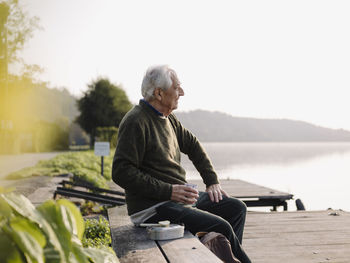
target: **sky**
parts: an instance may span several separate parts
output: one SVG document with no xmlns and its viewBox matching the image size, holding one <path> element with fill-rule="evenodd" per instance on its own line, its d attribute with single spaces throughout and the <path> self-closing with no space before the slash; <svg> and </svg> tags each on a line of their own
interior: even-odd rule
<svg viewBox="0 0 350 263">
<path fill-rule="evenodd" d="M 285 1 L 181 0 L 174 1 L 166 0 L 129 1 L 111 0 L 20 0 L 28 14 L 40 17 L 40 25 L 45 29 L 35 32 L 34 36 L 26 45 L 22 56 L 26 63 L 40 65 L 45 71 L 39 79 L 50 82 L 50 87 L 66 87 L 73 95 L 81 96 L 90 82 L 100 76 L 107 77 L 114 83 L 122 86 L 133 104 L 141 98 L 140 87 L 144 73 L 149 66 L 157 64 L 167 64 L 176 70 L 186 95 L 179 102 L 179 110 L 184 111 L 199 109 L 224 112 L 234 116 L 245 117 L 301 120 L 325 127 L 350 130 L 350 105 L 349 101 L 350 75 L 350 1 L 297 0 Z"/>
</svg>

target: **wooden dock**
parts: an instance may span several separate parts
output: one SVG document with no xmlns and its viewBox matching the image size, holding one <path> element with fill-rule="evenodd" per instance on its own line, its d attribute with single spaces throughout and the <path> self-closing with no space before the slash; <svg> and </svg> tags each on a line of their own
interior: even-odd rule
<svg viewBox="0 0 350 263">
<path fill-rule="evenodd" d="M 350 263 L 350 212 L 328 210 L 326 211 L 271 212 L 248 212 L 243 242 L 244 249 L 254 263 L 299 263 Z M 146 229 L 132 226 L 127 216 L 125 206 L 108 209 L 112 238 L 112 244 L 121 262 L 202 262 L 220 262 L 190 234 L 187 232 L 184 239 L 161 242 L 154 242 L 147 237 Z"/>
<path fill-rule="evenodd" d="M 309 211 L 287 212 L 268 212 L 270 213 L 248 212 L 243 242 L 243 246 L 253 263 L 317 263 L 325 262 L 350 263 L 350 213 L 342 211 L 326 210 L 328 211 Z"/>
<path fill-rule="evenodd" d="M 226 180 L 219 180 L 222 187 L 230 196 L 238 198 L 245 202 L 248 207 L 272 207 L 275 211 L 278 206 L 283 206 L 285 211 L 287 208 L 287 201 L 293 198 L 292 194 L 279 191 L 269 188 L 251 183 L 242 180 L 234 179 Z M 198 191 L 205 191 L 205 186 L 202 180 L 188 180 L 189 183 L 198 185 Z M 118 191 L 125 191 L 113 182 L 112 181 L 110 184 L 111 189 Z"/>
<path fill-rule="evenodd" d="M 248 212 L 247 216 L 243 242 L 243 246 L 253 263 L 329 263 L 350 263 L 350 213 L 342 211 L 326 210 L 328 211 L 306 211 L 284 212 Z M 274 199 L 287 200 L 293 197 L 291 194 L 278 191 L 268 188 L 238 180 L 221 180 L 221 185 L 230 195 L 244 199 L 248 199 L 253 197 L 263 199 Z M 189 182 L 198 185 L 199 190 L 203 191 L 205 186 L 200 180 L 190 180 Z M 130 262 L 138 256 L 127 253 Z M 125 249 L 129 245 L 125 244 L 121 249 Z M 140 250 L 146 249 L 148 251 L 149 248 L 145 247 Z M 129 248 L 130 253 L 135 250 Z"/>
<path fill-rule="evenodd" d="M 324 263 L 329 262 L 350 263 L 350 212 L 328 210 L 326 211 L 269 212 L 248 212 L 247 216 L 243 242 L 243 247 L 254 263 Z M 150 242 L 146 241 L 145 229 L 138 229 L 134 239 L 128 238 L 124 233 L 129 233 L 131 225 L 118 228 L 126 223 L 130 224 L 130 219 L 126 216 L 124 207 L 124 217 L 117 217 L 117 221 L 110 221 L 113 234 L 121 239 L 125 236 L 125 242 L 112 244 L 116 250 L 124 255 L 122 262 L 137 262 L 138 257 L 143 258 L 143 253 L 152 253 L 153 257 L 151 262 L 166 262 L 158 251 L 160 246 L 163 252 L 169 250 L 166 254 L 173 259 L 169 262 L 186 262 L 182 257 L 177 255 L 181 254 L 181 249 L 187 249 L 182 244 L 197 242 L 187 232 L 186 241 L 166 242 L 162 244 L 153 244 L 149 247 Z M 293 197 L 289 194 L 281 192 L 268 188 L 238 180 L 221 180 L 222 187 L 231 195 L 244 199 L 255 197 L 281 200 Z M 62 178 L 56 177 L 51 180 L 50 185 L 39 188 L 29 196 L 36 205 L 52 197 L 53 192 L 58 183 Z M 206 255 L 207 262 L 215 262 L 211 254 L 204 250 L 198 240 L 195 251 L 188 251 L 184 254 L 193 256 L 203 263 L 202 255 Z M 197 184 L 200 190 L 204 190 L 204 184 L 198 180 L 193 180 L 189 182 Z M 116 184 L 110 183 L 113 189 L 121 190 Z M 163 261 L 153 261 L 159 256 Z M 177 247 L 175 254 L 171 253 Z M 115 208 L 115 211 L 122 209 Z"/>
<path fill-rule="evenodd" d="M 225 180 L 220 180 L 221 187 L 227 192 L 230 196 L 238 198 L 245 202 L 248 207 L 260 207 L 262 206 L 267 207 L 271 206 L 275 211 L 278 206 L 283 206 L 285 211 L 288 210 L 286 201 L 293 198 L 292 194 L 279 191 L 269 188 L 241 180 L 235 179 Z M 195 184 L 198 186 L 198 190 L 203 191 L 205 190 L 205 186 L 202 180 L 189 180 L 189 183 Z"/>
</svg>

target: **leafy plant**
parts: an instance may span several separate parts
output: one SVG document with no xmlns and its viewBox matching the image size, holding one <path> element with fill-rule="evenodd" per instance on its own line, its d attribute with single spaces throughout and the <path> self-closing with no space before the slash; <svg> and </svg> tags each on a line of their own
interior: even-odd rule
<svg viewBox="0 0 350 263">
<path fill-rule="evenodd" d="M 33 205 L 26 197 L 12 193 L 0 194 L 0 257 L 3 263 L 15 263 L 19 262 L 36 263 L 82 263 L 89 262 L 95 263 L 110 262 L 112 263 L 119 262 L 115 254 L 108 250 L 99 250 L 95 248 L 83 247 L 81 242 L 84 232 L 84 221 L 79 211 L 74 204 L 65 199 L 61 199 L 56 202 L 52 200 L 47 201 L 36 208 Z"/>
<path fill-rule="evenodd" d="M 84 247 L 91 247 L 100 248 L 104 247 L 105 248 L 109 248 L 111 243 L 111 238 L 109 224 L 107 220 L 102 216 L 100 216 L 98 220 L 96 219 L 87 219 L 85 223 L 85 230 L 82 242 Z"/>
<path fill-rule="evenodd" d="M 94 214 L 101 214 L 106 213 L 106 208 L 103 206 L 102 206 L 95 202 L 91 201 L 89 201 L 85 200 L 81 205 L 80 207 L 80 211 L 83 216 Z"/>
</svg>

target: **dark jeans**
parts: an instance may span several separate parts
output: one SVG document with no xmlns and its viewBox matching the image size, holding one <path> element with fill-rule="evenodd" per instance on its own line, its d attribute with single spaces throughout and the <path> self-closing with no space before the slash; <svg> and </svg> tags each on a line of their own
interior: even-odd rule
<svg viewBox="0 0 350 263">
<path fill-rule="evenodd" d="M 207 193 L 200 192 L 199 197 L 194 207 L 188 206 L 174 202 L 168 202 L 156 208 L 157 214 L 146 221 L 146 223 L 156 223 L 163 220 L 168 220 L 172 223 L 184 224 L 186 229 L 195 234 L 198 232 L 217 232 L 223 234 L 230 241 L 233 254 L 243 263 L 249 263 L 251 262 L 241 246 L 245 221 L 246 211 L 246 205 L 238 199 L 223 197 L 223 200 L 217 203 L 211 201 Z"/>
</svg>

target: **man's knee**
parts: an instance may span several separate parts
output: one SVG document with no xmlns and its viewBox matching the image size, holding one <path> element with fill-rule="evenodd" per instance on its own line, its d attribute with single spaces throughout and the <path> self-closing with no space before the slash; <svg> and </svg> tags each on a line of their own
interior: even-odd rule
<svg viewBox="0 0 350 263">
<path fill-rule="evenodd" d="M 230 211 L 231 211 L 235 214 L 240 214 L 245 216 L 247 212 L 247 208 L 246 204 L 242 201 L 238 199 L 234 198 L 228 198 L 228 199 L 230 206 Z"/>
</svg>

